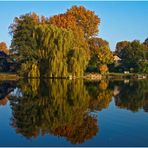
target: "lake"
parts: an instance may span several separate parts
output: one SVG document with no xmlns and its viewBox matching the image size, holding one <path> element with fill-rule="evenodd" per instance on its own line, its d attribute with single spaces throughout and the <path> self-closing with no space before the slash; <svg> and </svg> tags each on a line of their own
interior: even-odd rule
<svg viewBox="0 0 148 148">
<path fill-rule="evenodd" d="M 79 79 L 75 80 L 45 79 L 47 80 L 27 79 L 16 82 L 10 81 L 1 81 L 0 84 L 0 146 L 64 146 L 62 147 L 69 146 L 148 146 L 148 80 L 113 80 L 89 81 Z"/>
</svg>

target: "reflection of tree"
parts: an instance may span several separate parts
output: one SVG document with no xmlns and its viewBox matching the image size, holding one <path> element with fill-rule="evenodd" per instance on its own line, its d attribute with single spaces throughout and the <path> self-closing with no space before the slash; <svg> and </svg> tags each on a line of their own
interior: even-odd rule
<svg viewBox="0 0 148 148">
<path fill-rule="evenodd" d="M 97 120 L 96 119 L 91 117 L 92 116 L 86 116 L 83 120 L 81 124 L 81 125 L 74 124 L 70 125 L 67 125 L 63 127 L 59 127 L 57 128 L 53 131 L 51 132 L 55 135 L 67 137 L 68 140 L 72 142 L 70 143 L 76 144 L 80 144 L 84 142 L 86 140 L 91 139 L 95 134 L 96 136 L 96 134 L 98 130 L 97 124 Z"/>
<path fill-rule="evenodd" d="M 13 90 L 15 87 L 15 82 L 7 81 L 8 82 L 4 81 L 2 82 L 0 82 L 0 105 L 6 105 L 9 99 L 10 95 L 10 94 Z"/>
<path fill-rule="evenodd" d="M 148 82 L 143 80 L 141 81 L 131 81 L 128 83 L 124 83 L 120 81 L 121 82 L 114 82 L 114 86 L 118 86 L 120 88 L 120 92 L 116 95 L 115 96 L 115 102 L 117 106 L 121 108 L 125 108 L 135 112 L 139 110 L 140 108 L 144 108 L 146 112 L 147 108 L 147 103 L 148 105 L 147 101 L 148 89 L 147 91 L 148 86 Z"/>
<path fill-rule="evenodd" d="M 5 106 L 7 103 L 9 99 L 10 95 L 9 93 L 8 95 L 1 99 L 0 100 L 0 105 Z"/>
<path fill-rule="evenodd" d="M 20 84 L 21 92 L 18 92 L 19 95 L 12 97 L 10 103 L 11 104 L 13 117 L 12 118 L 12 126 L 15 127 L 17 132 L 20 133 L 26 137 L 29 138 L 38 136 L 40 134 L 51 134 L 65 136 L 73 143 L 81 143 L 86 140 L 87 140 L 97 134 L 98 129 L 97 124 L 97 120 L 89 115 L 88 116 L 89 96 L 83 84 L 83 80 L 75 80 L 71 81 L 67 80 L 46 80 L 46 82 L 42 80 L 40 82 L 34 79 L 27 83 Z M 69 136 L 68 132 L 64 133 L 64 128 L 72 130 Z M 61 130 L 61 133 L 58 133 L 57 130 Z"/>
<path fill-rule="evenodd" d="M 108 82 L 103 80 L 99 82 L 85 82 L 87 83 L 87 87 L 91 98 L 90 101 L 90 107 L 93 111 L 94 109 L 97 110 L 101 110 L 108 107 L 110 102 L 111 102 L 113 94 L 112 89 L 111 91 L 108 87 Z"/>
<path fill-rule="evenodd" d="M 98 81 L 85 81 L 85 83 L 81 80 L 61 80 L 57 79 L 53 80 L 51 79 L 44 81 L 45 80 L 30 79 L 18 84 L 19 88 L 15 94 L 17 95 L 11 96 L 10 103 L 12 110 L 12 126 L 15 127 L 17 133 L 23 134 L 26 138 L 31 138 L 46 134 L 52 134 L 56 136 L 62 136 L 74 144 L 80 144 L 91 138 L 96 135 L 99 130 L 97 123 L 97 117 L 91 116 L 90 112 L 95 110 L 100 111 L 103 109 L 108 107 L 113 95 L 114 95 L 116 105 L 121 108 L 129 109 L 132 111 L 138 111 L 138 109 L 142 108 L 146 111 L 148 111 L 148 98 L 147 100 L 148 92 L 148 81 L 117 81 L 109 82 L 104 80 Z M 10 92 L 4 87 L 2 87 L 5 92 Z"/>
</svg>

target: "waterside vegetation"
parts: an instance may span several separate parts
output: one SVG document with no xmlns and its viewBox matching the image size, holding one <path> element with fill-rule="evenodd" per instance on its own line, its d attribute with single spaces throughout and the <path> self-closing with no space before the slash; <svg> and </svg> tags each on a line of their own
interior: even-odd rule
<svg viewBox="0 0 148 148">
<path fill-rule="evenodd" d="M 146 78 L 148 73 L 148 38 L 142 44 L 139 40 L 129 41 L 122 41 L 117 43 L 116 47 L 115 52 L 111 51 L 109 44 L 105 39 L 99 38 L 99 32 L 100 18 L 92 11 L 88 10 L 82 6 L 73 6 L 64 13 L 52 16 L 51 17 L 41 16 L 38 15 L 34 12 L 15 17 L 13 22 L 9 28 L 12 39 L 11 45 L 9 51 L 7 45 L 3 42 L 0 43 L 0 72 L 15 72 L 18 76 L 28 78 L 71 78 L 90 77 L 100 78 L 107 75 L 114 76 L 120 75 L 120 73 L 129 75 L 137 79 L 137 72 L 141 77 Z M 87 75 L 85 74 L 90 73 Z"/>
</svg>

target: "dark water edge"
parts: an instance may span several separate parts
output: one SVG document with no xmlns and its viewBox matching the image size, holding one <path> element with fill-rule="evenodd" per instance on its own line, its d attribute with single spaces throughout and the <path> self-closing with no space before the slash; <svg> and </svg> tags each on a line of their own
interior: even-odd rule
<svg viewBox="0 0 148 148">
<path fill-rule="evenodd" d="M 13 81 L 0 81 L 0 88 L 0 146 L 148 146 L 148 135 L 147 137 L 148 129 L 148 80 L 108 80 L 90 81 L 81 79 L 71 80 L 49 79 L 47 80 L 27 79 L 15 82 Z"/>
</svg>

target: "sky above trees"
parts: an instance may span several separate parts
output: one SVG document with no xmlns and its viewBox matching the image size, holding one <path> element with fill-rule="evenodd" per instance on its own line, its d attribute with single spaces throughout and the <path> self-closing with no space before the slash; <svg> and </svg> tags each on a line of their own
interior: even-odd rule
<svg viewBox="0 0 148 148">
<path fill-rule="evenodd" d="M 64 12 L 73 5 L 78 5 L 78 6 L 82 5 L 86 7 L 88 9 L 95 11 L 95 12 L 101 19 L 101 23 L 99 28 L 100 32 L 99 32 L 98 36 L 107 40 L 110 44 L 111 49 L 114 50 L 116 43 L 122 40 L 127 40 L 132 41 L 130 40 L 138 39 L 143 42 L 148 35 L 148 28 L 147 30 L 148 22 L 148 2 L 69 2 L 28 2 L 20 2 L 14 1 L 16 2 L 0 2 L 0 11 L 1 9 L 0 18 L 1 21 L 0 26 L 0 41 L 5 41 L 9 46 L 11 42 L 11 38 L 8 33 L 8 29 L 9 25 L 13 22 L 14 17 L 19 16 L 26 13 L 34 11 L 40 15 L 49 16 Z"/>
</svg>

